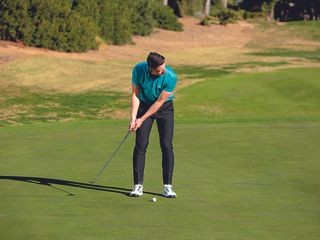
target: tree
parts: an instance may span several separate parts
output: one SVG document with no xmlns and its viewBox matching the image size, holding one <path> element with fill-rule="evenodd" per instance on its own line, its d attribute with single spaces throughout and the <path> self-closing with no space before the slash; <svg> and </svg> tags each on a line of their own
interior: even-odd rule
<svg viewBox="0 0 320 240">
<path fill-rule="evenodd" d="M 168 0 L 163 0 L 163 3 L 166 7 L 168 4 Z"/>
<path fill-rule="evenodd" d="M 268 21 L 270 21 L 274 20 L 275 12 L 275 7 L 277 3 L 280 0 L 272 0 L 269 2 L 263 2 L 262 7 L 262 13 L 263 11 L 266 15 Z"/>
<path fill-rule="evenodd" d="M 222 7 L 226 9 L 227 8 L 227 4 L 228 0 L 221 0 L 221 3 Z"/>
<path fill-rule="evenodd" d="M 205 16 L 209 16 L 210 14 L 210 12 L 211 0 L 205 0 L 204 11 Z"/>
</svg>

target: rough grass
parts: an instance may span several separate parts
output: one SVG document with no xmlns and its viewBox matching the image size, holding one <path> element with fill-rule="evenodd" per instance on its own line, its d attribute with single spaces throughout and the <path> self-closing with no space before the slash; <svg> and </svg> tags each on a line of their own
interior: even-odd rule
<svg viewBox="0 0 320 240">
<path fill-rule="evenodd" d="M 134 63 L 130 61 L 100 60 L 94 61 L 84 60 L 68 59 L 45 56 L 36 56 L 25 59 L 19 59 L 8 64 L 4 68 L 0 69 L 0 82 L 2 85 L 6 84 L 40 89 L 43 91 L 51 91 L 72 93 L 76 93 L 88 91 L 94 91 L 105 90 L 127 92 L 131 89 L 128 85 L 129 79 Z"/>
<path fill-rule="evenodd" d="M 292 34 L 297 36 L 303 38 L 320 42 L 320 22 L 318 21 L 295 21 L 293 22 L 289 22 L 285 25 L 280 28 L 285 29 L 286 29 L 290 31 Z"/>
<path fill-rule="evenodd" d="M 311 50 L 315 48 L 319 48 L 320 44 L 319 37 L 319 24 L 317 21 L 299 22 L 294 22 L 282 24 L 275 22 L 269 22 L 261 20 L 254 21 L 255 26 L 252 38 L 246 46 L 246 47 L 251 48 L 258 48 L 262 49 L 271 48 L 290 48 L 296 50 Z"/>
<path fill-rule="evenodd" d="M 125 116 L 117 116 L 115 112 L 121 110 L 129 112 L 129 96 L 125 94 L 117 92 L 94 92 L 70 94 L 66 93 L 51 93 L 53 94 L 32 92 L 26 89 L 25 91 L 18 96 L 8 98 L 1 103 L 0 114 L 2 111 L 2 125 L 13 123 L 32 123 L 37 122 L 60 121 L 82 120 L 116 118 L 122 118 Z"/>
</svg>

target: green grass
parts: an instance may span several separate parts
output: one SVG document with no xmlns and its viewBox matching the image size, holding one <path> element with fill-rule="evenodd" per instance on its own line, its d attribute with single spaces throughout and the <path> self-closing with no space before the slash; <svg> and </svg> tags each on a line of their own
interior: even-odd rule
<svg viewBox="0 0 320 240">
<path fill-rule="evenodd" d="M 246 54 L 251 55 L 265 57 L 287 57 L 300 58 L 314 61 L 319 62 L 320 60 L 320 49 L 318 49 L 311 51 L 296 51 L 291 49 L 275 48 L 273 49 L 269 49 L 266 51 L 249 53 Z"/>
<path fill-rule="evenodd" d="M 320 151 L 318 147 L 320 143 L 320 122 L 280 123 L 176 124 L 174 142 L 176 162 L 175 168 L 174 187 L 178 195 L 178 199 L 165 199 L 157 195 L 161 192 L 161 157 L 156 129 L 152 131 L 147 157 L 145 177 L 145 194 L 140 198 L 130 198 L 123 194 L 128 192 L 132 186 L 131 161 L 133 142 L 132 135 L 127 141 L 108 167 L 97 185 L 87 185 L 88 180 L 95 176 L 125 134 L 126 122 L 89 121 L 74 123 L 53 123 L 29 125 L 14 127 L 4 127 L 0 129 L 0 199 L 0 238 L 9 240 L 28 239 L 39 240 L 62 239 L 176 239 L 212 239 L 239 240 L 258 239 L 265 240 L 302 239 L 317 240 L 320 236 L 319 223 Z M 154 204 L 148 201 L 154 196 L 159 200 Z M 75 195 L 70 197 L 65 191 Z"/>
<path fill-rule="evenodd" d="M 285 69 L 272 72 L 262 73 L 243 73 L 220 77 L 215 75 L 207 76 L 207 80 L 182 89 L 176 93 L 177 98 L 175 103 L 176 107 L 176 115 L 178 120 L 185 121 L 196 119 L 200 121 L 247 121 L 284 120 L 320 120 L 320 114 L 319 108 L 320 102 L 320 84 L 319 80 L 320 72 L 319 68 L 299 68 L 297 69 Z"/>
<path fill-rule="evenodd" d="M 15 106 L 19 106 L 26 110 L 18 112 L 1 123 L 0 126 L 9 124 L 10 122 L 21 123 L 30 123 L 54 121 L 61 121 L 70 119 L 75 120 L 103 119 L 110 118 L 114 115 L 115 111 L 126 109 L 127 111 L 130 106 L 129 97 L 127 94 L 112 92 L 104 92 L 102 91 L 98 92 L 76 93 L 72 94 L 64 93 L 44 93 L 33 92 L 25 88 L 24 88 L 18 96 L 14 97 L 7 97 L 0 105 L 0 110 L 4 111 L 9 110 Z"/>
<path fill-rule="evenodd" d="M 283 29 L 285 29 L 291 31 L 291 33 L 299 37 L 305 38 L 311 40 L 320 41 L 320 22 L 318 21 L 296 21 L 292 22 L 289 22 L 285 25 L 280 27 Z"/>
<path fill-rule="evenodd" d="M 243 68 L 248 68 L 265 67 L 275 67 L 287 65 L 290 63 L 286 61 L 271 62 L 267 62 L 253 61 L 251 62 L 243 62 L 232 64 L 226 65 L 228 66 L 223 67 L 223 69 L 228 70 L 235 70 Z"/>
</svg>

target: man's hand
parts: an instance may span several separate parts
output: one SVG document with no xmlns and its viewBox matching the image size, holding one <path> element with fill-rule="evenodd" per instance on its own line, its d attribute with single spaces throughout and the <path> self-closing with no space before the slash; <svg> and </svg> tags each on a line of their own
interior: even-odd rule
<svg viewBox="0 0 320 240">
<path fill-rule="evenodd" d="M 139 127 L 140 129 L 140 127 L 142 124 L 144 120 L 140 118 L 138 119 L 136 119 L 135 124 L 135 132 Z"/>
<path fill-rule="evenodd" d="M 142 124 L 144 120 L 140 118 L 138 119 L 137 119 L 131 122 L 129 126 L 129 130 L 132 132 L 135 132 Z"/>
<path fill-rule="evenodd" d="M 135 123 L 136 119 L 133 119 L 129 125 L 129 131 L 134 132 L 135 132 L 135 128 L 136 124 Z"/>
</svg>

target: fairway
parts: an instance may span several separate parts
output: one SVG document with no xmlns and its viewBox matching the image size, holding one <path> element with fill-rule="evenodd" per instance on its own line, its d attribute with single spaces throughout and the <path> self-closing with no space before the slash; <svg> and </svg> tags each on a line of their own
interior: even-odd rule
<svg viewBox="0 0 320 240">
<path fill-rule="evenodd" d="M 91 185 L 86 182 L 96 175 L 126 132 L 127 121 L 84 121 L 69 123 L 50 123 L 0 128 L 0 199 L 0 239 L 42 239 L 223 239 L 270 239 L 274 240 L 293 239 L 302 239 L 315 240 L 320 238 L 319 220 L 320 154 L 320 122 L 220 123 L 176 123 L 174 145 L 176 157 L 175 173 L 173 185 L 178 195 L 178 199 L 166 199 L 157 195 L 162 192 L 161 171 L 161 157 L 155 125 L 152 131 L 150 144 L 147 154 L 145 178 L 145 194 L 140 198 L 131 198 L 126 195 L 132 187 L 131 159 L 134 136 L 130 136 L 107 168 L 97 185 Z M 153 197 L 157 198 L 157 203 L 149 202 Z"/>
</svg>

